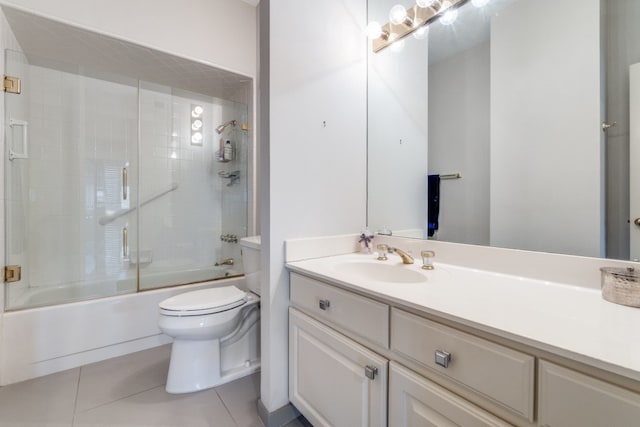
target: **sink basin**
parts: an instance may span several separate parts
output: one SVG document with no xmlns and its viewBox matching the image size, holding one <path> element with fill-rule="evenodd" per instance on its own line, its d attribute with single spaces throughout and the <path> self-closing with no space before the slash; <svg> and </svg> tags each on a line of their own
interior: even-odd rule
<svg viewBox="0 0 640 427">
<path fill-rule="evenodd" d="M 336 272 L 351 276 L 357 278 L 369 281 L 405 283 L 422 283 L 427 281 L 427 277 L 422 273 L 402 264 L 386 264 L 382 262 L 345 262 L 333 266 Z"/>
</svg>

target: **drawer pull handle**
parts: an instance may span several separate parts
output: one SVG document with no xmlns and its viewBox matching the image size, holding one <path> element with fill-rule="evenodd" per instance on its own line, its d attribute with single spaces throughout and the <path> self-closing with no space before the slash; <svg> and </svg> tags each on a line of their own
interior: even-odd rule
<svg viewBox="0 0 640 427">
<path fill-rule="evenodd" d="M 435 352 L 435 362 L 436 364 L 445 368 L 448 368 L 449 364 L 451 360 L 451 354 L 445 351 L 437 350 Z"/>
<path fill-rule="evenodd" d="M 330 301 L 321 299 L 319 302 L 319 307 L 320 309 L 325 311 L 329 309 L 330 307 Z"/>
<path fill-rule="evenodd" d="M 365 376 L 368 378 L 372 380 L 375 380 L 375 377 L 378 373 L 378 368 L 374 366 L 367 365 L 366 367 L 365 365 Z"/>
</svg>

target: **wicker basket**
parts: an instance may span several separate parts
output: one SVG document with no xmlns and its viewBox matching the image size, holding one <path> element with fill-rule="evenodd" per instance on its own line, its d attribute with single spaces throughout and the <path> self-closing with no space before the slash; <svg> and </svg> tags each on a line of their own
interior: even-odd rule
<svg viewBox="0 0 640 427">
<path fill-rule="evenodd" d="M 635 307 L 640 307 L 640 273 L 631 267 L 625 268 L 601 267 L 601 277 L 602 297 L 606 300 L 615 303 Z"/>
</svg>

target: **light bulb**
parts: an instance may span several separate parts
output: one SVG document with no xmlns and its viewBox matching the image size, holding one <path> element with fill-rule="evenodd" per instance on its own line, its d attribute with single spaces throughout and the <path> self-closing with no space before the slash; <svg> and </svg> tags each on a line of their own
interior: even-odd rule
<svg viewBox="0 0 640 427">
<path fill-rule="evenodd" d="M 366 32 L 368 38 L 371 39 L 375 39 L 381 36 L 382 34 L 382 29 L 381 25 L 377 22 L 376 21 L 372 21 L 367 25 Z"/>
<path fill-rule="evenodd" d="M 201 120 L 197 119 L 193 121 L 192 125 L 192 129 L 194 130 L 198 130 L 201 128 L 202 128 L 203 123 Z"/>
<path fill-rule="evenodd" d="M 201 144 L 202 142 L 203 137 L 202 133 L 198 132 L 197 132 L 192 135 L 191 140 L 193 144 Z"/>
<path fill-rule="evenodd" d="M 413 33 L 413 37 L 418 40 L 422 40 L 426 38 L 428 36 L 429 28 L 427 25 L 423 25 L 423 26 L 419 28 L 415 31 Z"/>
<path fill-rule="evenodd" d="M 472 0 L 471 2 L 474 6 L 478 8 L 482 7 L 486 5 L 491 1 L 489 0 Z"/>
<path fill-rule="evenodd" d="M 203 112 L 203 108 L 200 106 L 195 106 L 192 111 L 192 116 L 195 117 L 199 117 L 201 116 Z"/>
<path fill-rule="evenodd" d="M 405 40 L 403 39 L 392 43 L 390 46 L 390 50 L 397 53 L 403 51 L 405 46 Z"/>
<path fill-rule="evenodd" d="M 422 8 L 426 8 L 432 6 L 435 2 L 435 0 L 416 0 L 416 4 L 420 7 Z"/>
<path fill-rule="evenodd" d="M 407 14 L 406 10 L 403 6 L 398 4 L 392 7 L 389 14 L 389 18 L 390 22 L 396 25 L 402 24 L 405 20 L 407 18 Z"/>
<path fill-rule="evenodd" d="M 443 2 L 443 8 L 446 4 L 450 4 L 446 7 L 450 9 L 447 9 L 444 13 L 440 19 L 440 22 L 444 25 L 449 25 L 453 24 L 456 20 L 458 15 L 458 13 L 457 9 L 450 8 L 451 4 L 449 2 L 445 2 L 444 4 Z"/>
</svg>

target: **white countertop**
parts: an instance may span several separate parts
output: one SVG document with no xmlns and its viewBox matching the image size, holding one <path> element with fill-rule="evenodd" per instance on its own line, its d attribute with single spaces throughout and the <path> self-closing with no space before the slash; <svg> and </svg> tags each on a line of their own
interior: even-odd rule
<svg viewBox="0 0 640 427">
<path fill-rule="evenodd" d="M 419 261 L 412 265 L 403 265 L 397 255 L 389 255 L 389 261 L 376 261 L 374 255 L 356 253 L 286 263 L 289 270 L 310 276 L 390 302 L 444 318 L 524 344 L 640 381 L 640 308 L 627 307 L 603 300 L 598 290 L 438 263 L 433 271 L 421 270 Z M 427 276 L 423 283 L 393 283 L 375 280 L 363 280 L 359 275 L 342 272 L 340 266 L 351 263 L 370 263 L 391 264 L 398 268 L 414 270 Z"/>
</svg>

